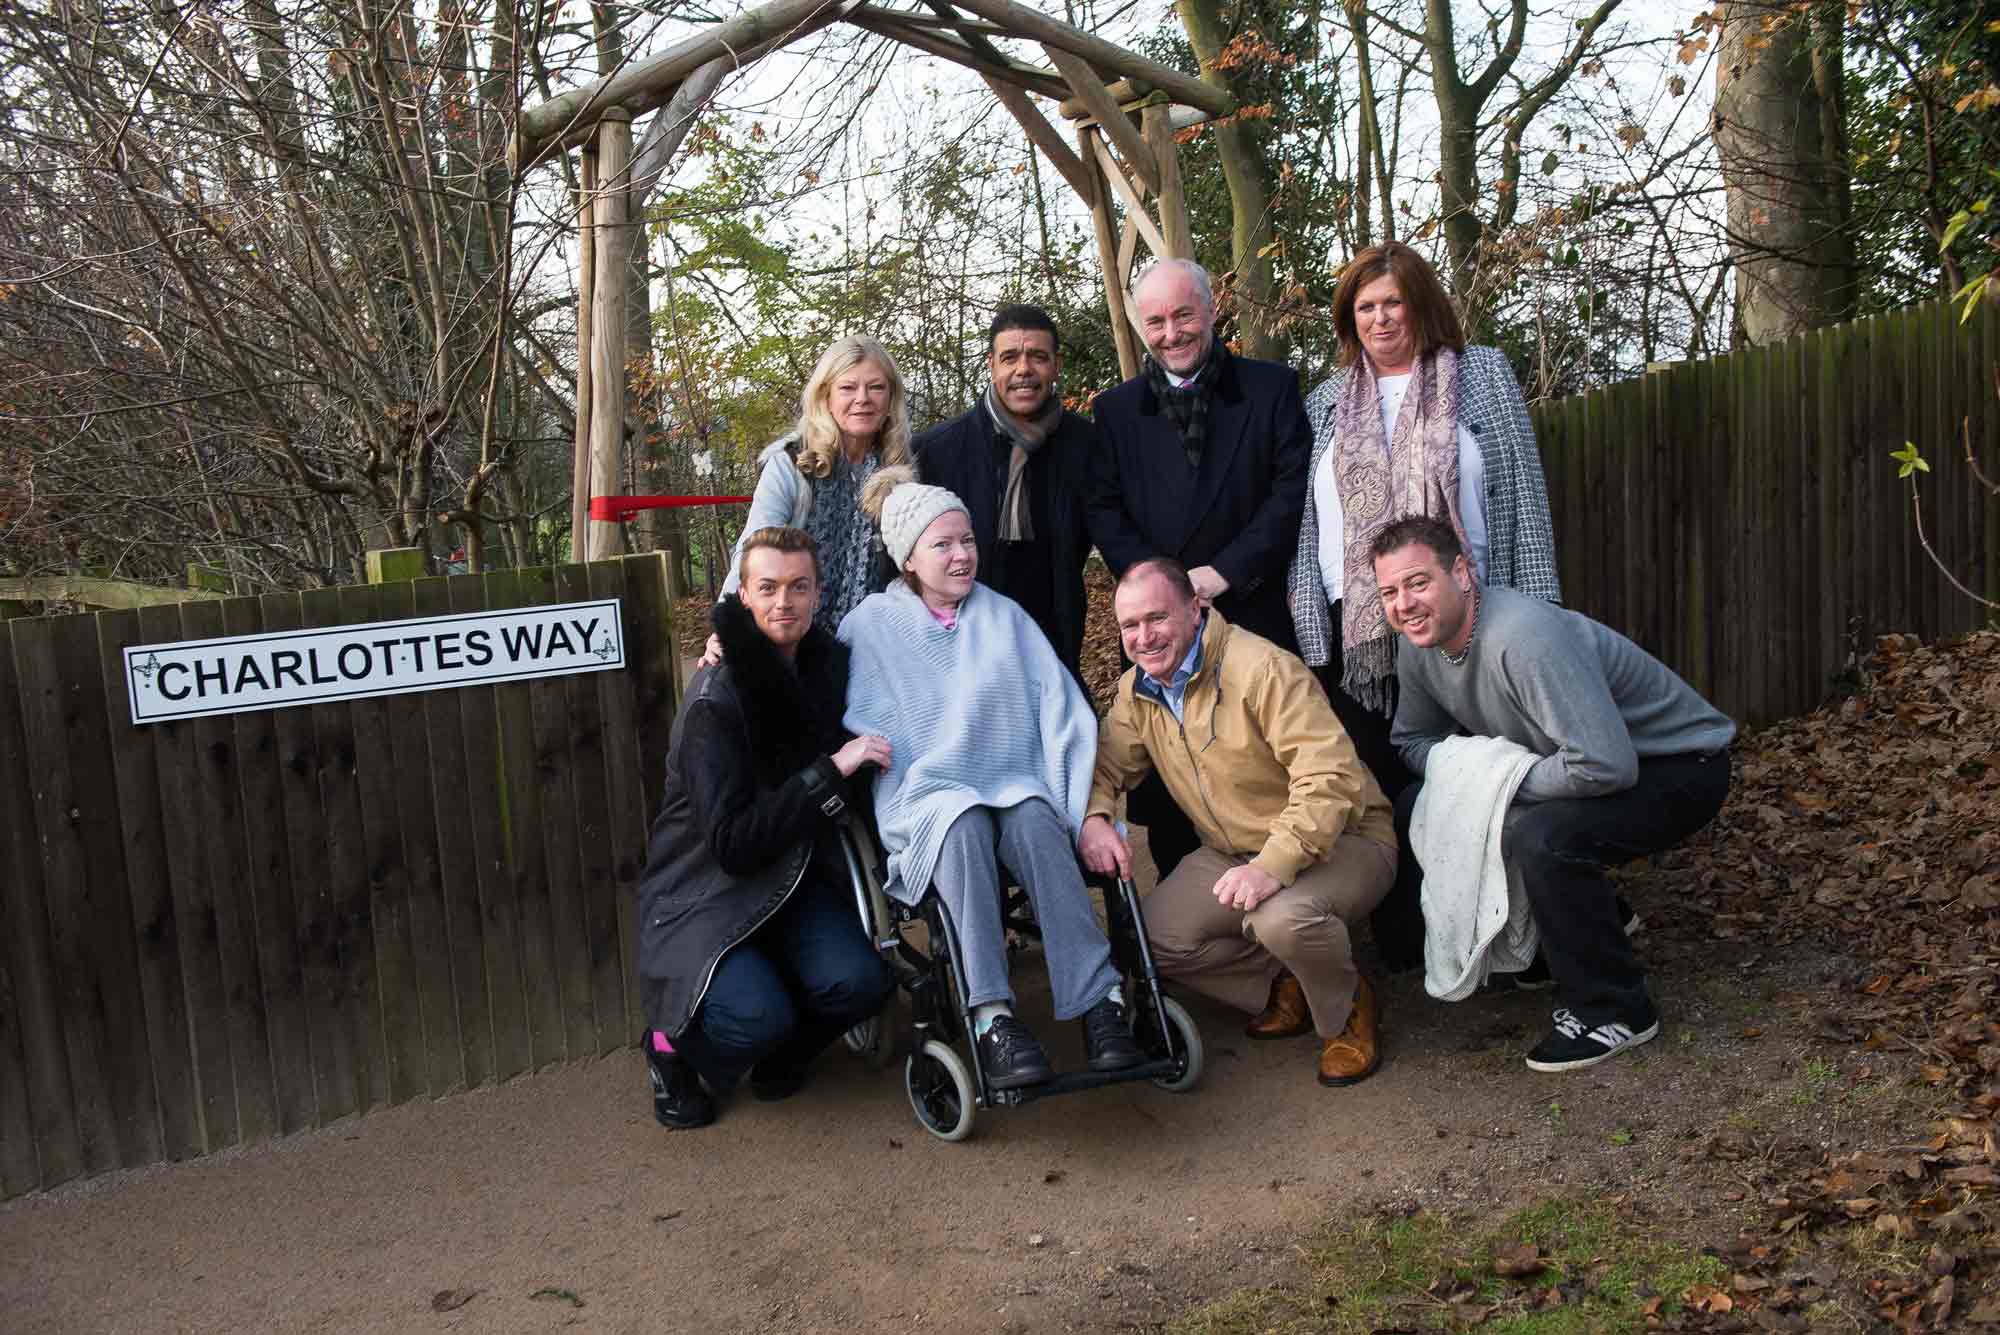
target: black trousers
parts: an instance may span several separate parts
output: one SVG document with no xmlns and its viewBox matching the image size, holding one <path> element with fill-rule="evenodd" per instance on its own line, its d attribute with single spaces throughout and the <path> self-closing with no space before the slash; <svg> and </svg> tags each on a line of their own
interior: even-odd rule
<svg viewBox="0 0 2000 1335">
<path fill-rule="evenodd" d="M 1617 912 L 1615 890 L 1606 868 L 1678 845 L 1710 822 L 1723 806 L 1731 780 L 1728 751 L 1691 754 L 1642 759 L 1634 787 L 1608 796 L 1515 803 L 1509 808 L 1502 835 L 1503 859 L 1520 870 L 1560 1005 L 1591 1021 L 1641 1019 L 1654 1013 L 1643 971 Z M 1409 844 L 1410 820 L 1421 782 L 1408 786 L 1396 801 L 1395 820 L 1403 852 L 1390 898 L 1404 920 L 1413 915 L 1417 925 L 1417 963 L 1421 963 L 1421 868 Z"/>
</svg>

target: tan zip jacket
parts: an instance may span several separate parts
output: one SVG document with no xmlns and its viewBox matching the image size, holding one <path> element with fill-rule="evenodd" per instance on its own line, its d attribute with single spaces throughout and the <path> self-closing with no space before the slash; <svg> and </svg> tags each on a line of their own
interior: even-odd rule
<svg viewBox="0 0 2000 1335">
<path fill-rule="evenodd" d="M 1326 857 L 1341 834 L 1351 832 L 1394 850 L 1396 844 L 1390 803 L 1364 765 L 1310 670 L 1299 658 L 1251 632 L 1230 627 L 1217 611 L 1207 612 L 1202 659 L 1186 687 L 1182 723 L 1163 702 L 1136 693 L 1137 667 L 1121 677 L 1113 705 L 1101 724 L 1089 814 L 1113 817 L 1115 798 L 1156 771 L 1207 847 L 1247 859 L 1285 885 Z"/>
</svg>

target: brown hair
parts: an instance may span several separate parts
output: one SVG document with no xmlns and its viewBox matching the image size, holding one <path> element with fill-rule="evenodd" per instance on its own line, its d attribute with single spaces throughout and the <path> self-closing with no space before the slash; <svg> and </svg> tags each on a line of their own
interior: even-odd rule
<svg viewBox="0 0 2000 1335">
<path fill-rule="evenodd" d="M 770 526 L 753 531 L 743 541 L 737 573 L 739 584 L 747 583 L 747 560 L 752 551 L 762 549 L 771 550 L 785 554 L 805 553 L 811 556 L 816 584 L 823 582 L 820 560 L 816 542 L 810 534 L 801 529 L 781 526 Z"/>
<path fill-rule="evenodd" d="M 1332 301 L 1333 321 L 1339 341 L 1338 364 L 1352 367 L 1362 353 L 1354 312 L 1360 288 L 1384 276 L 1394 277 L 1405 303 L 1407 322 L 1413 336 L 1415 357 L 1425 357 L 1442 345 L 1462 354 L 1466 342 L 1460 319 L 1434 267 L 1411 247 L 1397 241 L 1364 248 L 1352 258 L 1342 273 Z"/>
<path fill-rule="evenodd" d="M 1414 514 L 1397 519 L 1380 530 L 1369 546 L 1371 561 L 1413 545 L 1421 545 L 1431 550 L 1447 572 L 1464 553 L 1460 540 L 1451 523 L 1433 516 Z"/>
</svg>

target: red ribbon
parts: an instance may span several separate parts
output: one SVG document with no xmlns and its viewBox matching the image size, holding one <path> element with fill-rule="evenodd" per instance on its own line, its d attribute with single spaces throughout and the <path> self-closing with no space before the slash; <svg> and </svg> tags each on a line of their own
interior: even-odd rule
<svg viewBox="0 0 2000 1335">
<path fill-rule="evenodd" d="M 751 496 L 645 495 L 619 495 L 592 497 L 589 508 L 589 518 L 594 521 L 621 522 L 640 510 L 681 508 L 751 502 Z"/>
</svg>

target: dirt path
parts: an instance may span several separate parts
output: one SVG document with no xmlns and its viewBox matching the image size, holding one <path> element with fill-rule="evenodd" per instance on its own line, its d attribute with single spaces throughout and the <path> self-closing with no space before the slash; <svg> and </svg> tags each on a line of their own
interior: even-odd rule
<svg viewBox="0 0 2000 1335">
<path fill-rule="evenodd" d="M 1527 993 L 1448 1007 L 1425 999 L 1415 974 L 1384 987 L 1389 1059 L 1376 1079 L 1347 1091 L 1324 1091 L 1312 1081 L 1310 1039 L 1265 1045 L 1240 1039 L 1236 1016 L 1196 1003 L 1211 1058 L 1203 1086 L 1186 1096 L 1129 1085 L 981 1115 L 975 1138 L 957 1147 L 936 1142 L 913 1123 L 897 1071 L 872 1073 L 842 1051 L 828 1055 L 807 1092 L 780 1106 L 738 1101 L 711 1130 L 671 1135 L 654 1124 L 637 1051 L 433 1103 L 392 1109 L 316 1133 L 210 1160 L 125 1173 L 0 1207 L 0 1325 L 14 1335 L 126 1331 L 594 1331 L 1113 1330 L 1150 1325 L 1221 1289 L 1295 1279 L 1294 1236 L 1331 1212 L 1376 1202 L 1489 1203 L 1553 1184 L 1629 1183 L 1672 1166 L 1741 1094 L 1729 1035 L 1754 1014 L 1768 1036 L 1754 1059 L 1781 1067 L 1785 1021 L 1770 1004 L 1781 986 L 1755 964 L 1720 970 L 1711 955 L 1703 981 L 1667 960 L 1666 1033 L 1644 1056 L 1564 1079 L 1525 1072 L 1518 1055 L 1546 1023 L 1546 997 Z M 1046 997 L 1030 998 L 1060 1064 L 1078 1059 L 1077 1039 L 1046 1021 Z M 435 1295 L 473 1290 L 462 1307 L 434 1312 Z"/>
</svg>

